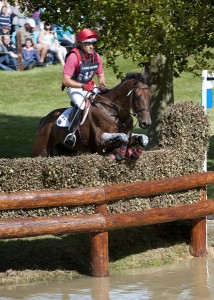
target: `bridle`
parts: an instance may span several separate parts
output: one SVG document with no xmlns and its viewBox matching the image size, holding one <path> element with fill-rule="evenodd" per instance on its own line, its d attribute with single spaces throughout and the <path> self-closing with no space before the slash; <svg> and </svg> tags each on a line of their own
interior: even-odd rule
<svg viewBox="0 0 214 300">
<path fill-rule="evenodd" d="M 137 115 L 141 112 L 150 112 L 150 110 L 148 109 L 144 109 L 146 108 L 138 110 L 133 113 L 134 116 L 139 116 Z"/>
<path fill-rule="evenodd" d="M 129 92 L 127 95 L 128 96 L 130 95 L 131 96 L 130 101 L 131 102 L 132 102 L 133 96 L 133 90 L 138 88 L 139 89 L 145 89 L 143 90 L 147 89 L 151 89 L 147 86 L 148 87 L 143 87 L 133 86 L 133 87 Z M 138 114 L 141 112 L 150 112 L 150 110 L 145 108 L 138 110 L 133 113 L 133 117 L 134 116 L 138 117 Z"/>
</svg>

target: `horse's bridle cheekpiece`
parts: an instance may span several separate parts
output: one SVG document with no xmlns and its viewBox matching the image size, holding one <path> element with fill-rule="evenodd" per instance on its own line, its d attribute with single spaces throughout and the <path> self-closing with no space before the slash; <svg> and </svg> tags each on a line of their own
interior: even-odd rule
<svg viewBox="0 0 214 300">
<path fill-rule="evenodd" d="M 130 92 L 126 95 L 129 96 L 131 95 L 131 99 L 132 101 L 133 90 L 138 88 L 141 89 L 151 89 L 147 86 L 148 87 L 143 87 L 133 86 L 133 88 L 129 91 Z M 135 114 L 132 115 L 137 116 L 138 116 L 138 113 L 143 112 L 150 112 L 150 110 L 148 109 L 142 108 L 144 109 L 141 109 L 133 113 Z"/>
</svg>

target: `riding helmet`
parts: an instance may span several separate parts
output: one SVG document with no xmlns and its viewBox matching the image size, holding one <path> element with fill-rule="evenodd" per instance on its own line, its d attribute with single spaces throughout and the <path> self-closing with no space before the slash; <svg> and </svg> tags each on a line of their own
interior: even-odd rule
<svg viewBox="0 0 214 300">
<path fill-rule="evenodd" d="M 77 34 L 77 43 L 86 42 L 96 42 L 99 36 L 97 33 L 90 29 L 86 28 L 82 30 Z"/>
</svg>

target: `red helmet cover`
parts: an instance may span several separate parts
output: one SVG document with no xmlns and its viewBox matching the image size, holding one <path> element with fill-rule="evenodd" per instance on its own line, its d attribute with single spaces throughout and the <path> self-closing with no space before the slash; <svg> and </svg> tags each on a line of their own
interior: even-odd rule
<svg viewBox="0 0 214 300">
<path fill-rule="evenodd" d="M 86 28 L 82 30 L 77 34 L 77 43 L 80 43 L 85 41 L 89 39 L 95 39 L 97 40 L 99 36 L 97 33 L 90 29 Z"/>
</svg>

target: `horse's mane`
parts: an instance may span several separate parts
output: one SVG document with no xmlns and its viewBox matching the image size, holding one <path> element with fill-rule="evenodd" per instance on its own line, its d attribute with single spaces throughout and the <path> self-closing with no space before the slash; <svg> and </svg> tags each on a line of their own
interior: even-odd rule
<svg viewBox="0 0 214 300">
<path fill-rule="evenodd" d="M 149 82 L 149 78 L 148 74 L 144 74 L 136 72 L 131 72 L 127 73 L 125 77 L 121 80 L 121 82 L 112 89 L 109 89 L 104 92 L 101 92 L 101 94 L 105 94 L 112 91 L 117 89 L 120 86 L 127 80 L 129 80 L 133 79 L 137 81 L 139 81 L 145 84 L 150 85 Z"/>
<path fill-rule="evenodd" d="M 144 74 L 136 72 L 129 72 L 131 73 L 127 73 L 125 77 L 122 80 L 123 83 L 126 80 L 135 79 L 136 81 L 140 81 L 145 84 L 148 84 L 149 81 L 148 74 Z"/>
</svg>

